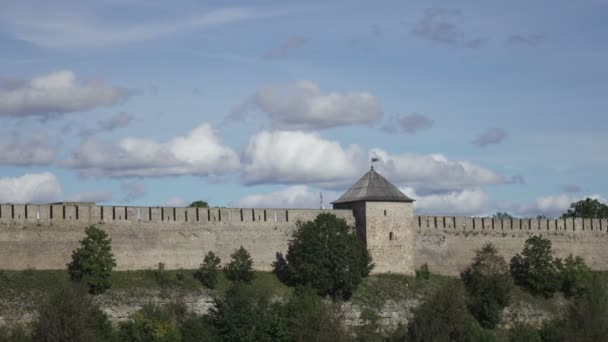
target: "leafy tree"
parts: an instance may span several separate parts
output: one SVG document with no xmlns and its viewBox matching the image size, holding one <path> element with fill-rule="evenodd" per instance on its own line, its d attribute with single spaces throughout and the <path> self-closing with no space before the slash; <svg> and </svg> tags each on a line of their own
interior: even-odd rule
<svg viewBox="0 0 608 342">
<path fill-rule="evenodd" d="M 599 276 L 594 275 L 587 286 L 587 290 L 581 293 L 570 306 L 564 320 L 560 323 L 563 327 L 563 341 L 577 341 L 582 342 L 601 341 L 605 341 L 608 334 L 608 286 Z"/>
<path fill-rule="evenodd" d="M 219 266 L 222 260 L 211 251 L 210 250 L 206 256 L 205 256 L 203 261 L 195 275 L 203 285 L 211 289 L 215 288 L 217 284 L 217 279 L 219 271 Z"/>
<path fill-rule="evenodd" d="M 575 217 L 588 218 L 608 218 L 608 205 L 604 204 L 600 202 L 596 199 L 587 198 L 577 202 L 571 203 L 570 208 L 566 212 L 562 214 L 561 218 Z"/>
<path fill-rule="evenodd" d="M 253 261 L 248 251 L 242 246 L 231 255 L 231 262 L 225 267 L 226 277 L 231 280 L 235 281 L 239 281 L 249 283 L 253 280 L 254 276 L 253 269 Z"/>
<path fill-rule="evenodd" d="M 118 335 L 118 340 L 126 342 L 178 342 L 182 340 L 178 329 L 172 322 L 148 316 L 146 312 L 143 310 L 133 315 L 132 320 L 120 324 Z"/>
<path fill-rule="evenodd" d="M 527 323 L 517 321 L 510 330 L 510 342 L 542 342 L 541 333 L 531 325 Z"/>
<path fill-rule="evenodd" d="M 566 297 L 570 297 L 580 295 L 585 289 L 592 277 L 592 271 L 586 264 L 583 259 L 579 256 L 575 258 L 570 254 L 564 261 L 561 270 L 561 289 Z"/>
<path fill-rule="evenodd" d="M 335 298 L 340 297 L 346 299 L 350 297 L 355 289 L 370 272 L 373 265 L 364 244 L 357 235 L 355 229 L 347 225 L 346 221 L 330 213 L 322 213 L 317 216 L 314 221 L 298 222 L 297 227 L 289 244 L 288 250 L 285 258 L 287 265 L 282 265 L 285 271 L 278 277 L 290 285 L 312 286 L 321 296 L 329 295 Z M 275 271 L 280 264 L 278 260 L 275 264 Z"/>
<path fill-rule="evenodd" d="M 542 236 L 534 236 L 527 239 L 521 254 L 517 254 L 511 259 L 510 266 L 511 274 L 517 284 L 526 288 L 536 294 L 541 294 L 549 298 L 560 286 L 560 276 L 559 269 L 560 261 L 553 258 L 550 240 L 542 238 Z"/>
<path fill-rule="evenodd" d="M 472 264 L 461 273 L 461 277 L 469 295 L 469 309 L 473 315 L 483 327 L 490 328 L 494 328 L 499 320 L 502 309 L 508 305 L 513 287 L 513 282 L 509 272 L 509 266 L 493 244 L 489 243 L 477 251 Z"/>
<path fill-rule="evenodd" d="M 424 263 L 419 269 L 415 270 L 415 275 L 417 279 L 429 279 L 430 277 L 430 272 L 429 268 L 428 263 Z"/>
<path fill-rule="evenodd" d="M 514 217 L 510 214 L 506 212 L 496 212 L 493 216 L 493 218 L 500 219 L 510 219 Z"/>
<path fill-rule="evenodd" d="M 111 340 L 113 333 L 112 327 L 106 315 L 93 303 L 91 298 L 87 295 L 86 290 L 78 285 L 60 285 L 58 288 L 54 289 L 48 298 L 42 302 L 38 309 L 38 316 L 32 325 L 32 336 L 34 341 L 49 342 L 78 341 L 107 341 Z"/>
<path fill-rule="evenodd" d="M 408 325 L 408 341 L 435 341 L 440 342 L 447 341 L 463 341 L 466 333 L 468 322 L 471 318 L 467 310 L 466 300 L 464 291 L 461 285 L 456 281 L 450 281 L 440 288 L 431 296 L 414 310 L 414 316 Z"/>
<path fill-rule="evenodd" d="M 117 266 L 111 249 L 111 240 L 104 231 L 93 226 L 90 226 L 85 229 L 86 236 L 81 242 L 81 246 L 72 252 L 72 261 L 67 265 L 69 274 L 72 280 L 77 281 L 82 281 L 88 286 L 90 294 L 99 294 L 110 288 L 111 284 L 110 278 L 112 269 Z"/>
<path fill-rule="evenodd" d="M 198 200 L 196 201 L 194 201 L 189 204 L 189 207 L 202 208 L 208 208 L 209 206 L 207 202 L 206 201 Z"/>
</svg>

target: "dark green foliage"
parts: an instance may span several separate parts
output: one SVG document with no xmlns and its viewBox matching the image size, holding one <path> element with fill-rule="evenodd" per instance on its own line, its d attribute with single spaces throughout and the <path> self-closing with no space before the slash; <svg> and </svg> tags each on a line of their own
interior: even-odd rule
<svg viewBox="0 0 608 342">
<path fill-rule="evenodd" d="M 273 273 L 278 277 L 280 281 L 284 282 L 284 283 L 288 281 L 287 276 L 287 262 L 285 258 L 281 252 L 277 252 L 276 255 L 276 259 L 272 264 L 273 269 Z"/>
<path fill-rule="evenodd" d="M 219 266 L 222 260 L 211 251 L 210 250 L 204 258 L 203 262 L 200 266 L 195 276 L 205 287 L 212 289 L 216 287 L 218 278 L 219 270 Z"/>
<path fill-rule="evenodd" d="M 18 326 L 9 327 L 5 326 L 0 326 L 0 342 L 28 342 L 32 341 L 32 338 L 28 332 L 22 326 L 18 325 Z"/>
<path fill-rule="evenodd" d="M 562 320 L 556 319 L 544 321 L 539 333 L 543 342 L 566 342 L 564 338 L 563 324 Z"/>
<path fill-rule="evenodd" d="M 541 335 L 539 331 L 532 326 L 523 322 L 516 322 L 510 330 L 510 342 L 542 342 Z"/>
<path fill-rule="evenodd" d="M 324 213 L 318 215 L 314 221 L 309 221 L 304 223 L 298 222 L 298 226 L 289 244 L 288 251 L 285 258 L 287 263 L 286 267 L 278 261 L 275 264 L 275 270 L 281 265 L 284 273 L 278 276 L 290 285 L 312 286 L 321 296 L 329 295 L 335 298 L 341 298 L 348 299 L 356 288 L 372 269 L 373 265 L 363 242 L 358 237 L 354 228 L 348 226 L 345 220 L 337 218 L 334 214 Z"/>
<path fill-rule="evenodd" d="M 466 321 L 463 339 L 463 341 L 480 342 L 492 342 L 497 341 L 497 338 L 492 330 L 485 329 L 480 325 L 478 321 L 473 318 L 471 318 Z"/>
<path fill-rule="evenodd" d="M 503 257 L 499 255 L 496 248 L 493 244 L 488 243 L 480 250 L 478 250 L 472 264 L 461 273 L 461 278 L 466 288 L 469 295 L 469 308 L 472 314 L 484 328 L 494 328 L 500 319 L 500 314 L 503 308 L 509 304 L 511 293 L 513 289 L 513 282 L 509 272 L 509 268 Z"/>
<path fill-rule="evenodd" d="M 427 263 L 424 263 L 420 268 L 415 271 L 415 275 L 417 279 L 429 279 L 430 277 L 430 272 L 429 267 Z"/>
<path fill-rule="evenodd" d="M 38 309 L 38 318 L 32 323 L 32 335 L 34 341 L 47 341 L 51 342 L 76 341 L 111 341 L 113 333 L 111 325 L 107 317 L 97 306 L 93 304 L 92 300 L 87 294 L 85 289 L 76 285 L 66 285 L 55 289 L 48 299 L 42 303 Z"/>
<path fill-rule="evenodd" d="M 570 208 L 566 212 L 562 214 L 561 218 L 575 217 L 588 218 L 608 218 L 608 205 L 604 204 L 600 202 L 596 199 L 587 198 L 577 202 L 571 203 Z"/>
<path fill-rule="evenodd" d="M 212 341 L 218 341 L 220 340 L 216 333 L 213 325 L 208 316 L 201 316 L 191 315 L 180 325 L 181 339 L 182 342 L 196 342 L 203 341 L 207 342 Z"/>
<path fill-rule="evenodd" d="M 149 304 L 145 305 L 141 310 L 133 315 L 130 321 L 119 324 L 118 340 L 126 342 L 134 341 L 141 342 L 147 341 L 154 342 L 177 342 L 182 340 L 177 326 L 183 318 L 185 314 L 185 308 L 183 303 L 175 303 L 165 307 Z"/>
<path fill-rule="evenodd" d="M 196 201 L 194 201 L 189 204 L 189 207 L 202 208 L 208 208 L 209 206 L 207 202 L 206 201 L 198 200 Z"/>
<path fill-rule="evenodd" d="M 514 217 L 510 214 L 506 212 L 496 212 L 493 216 L 493 218 L 500 219 L 510 219 Z"/>
<path fill-rule="evenodd" d="M 561 289 L 566 297 L 570 297 L 580 295 L 585 289 L 585 287 L 589 282 L 592 276 L 591 269 L 586 264 L 582 258 L 578 256 L 575 258 L 570 254 L 564 261 L 561 270 Z"/>
<path fill-rule="evenodd" d="M 458 281 L 450 281 L 436 291 L 437 292 L 420 305 L 414 311 L 414 316 L 408 325 L 408 341 L 433 341 L 437 342 L 450 341 L 460 341 L 464 338 L 467 328 L 468 321 L 471 317 L 468 312 L 466 302 L 464 290 Z"/>
<path fill-rule="evenodd" d="M 111 249 L 111 240 L 104 231 L 93 226 L 90 226 L 85 229 L 86 236 L 81 242 L 81 246 L 72 252 L 72 260 L 68 265 L 68 271 L 72 280 L 85 282 L 91 294 L 101 294 L 111 286 L 110 278 L 112 270 L 116 265 Z"/>
<path fill-rule="evenodd" d="M 226 277 L 233 281 L 249 283 L 253 280 L 254 276 L 253 267 L 253 261 L 248 251 L 242 246 L 231 255 L 231 261 L 225 268 Z"/>
<path fill-rule="evenodd" d="M 380 316 L 373 310 L 367 308 L 362 310 L 360 318 L 364 323 L 362 325 L 355 328 L 354 331 L 356 335 L 356 340 L 363 342 L 381 342 L 385 340 L 384 336 L 380 333 L 381 327 L 379 323 Z"/>
<path fill-rule="evenodd" d="M 560 286 L 559 260 L 557 261 L 552 257 L 551 241 L 540 236 L 533 236 L 526 240 L 522 254 L 517 254 L 511 259 L 510 266 L 511 274 L 518 285 L 526 288 L 534 294 L 541 294 L 549 298 Z"/>
<path fill-rule="evenodd" d="M 297 287 L 286 306 L 287 325 L 289 333 L 289 337 L 291 341 L 304 342 L 308 341 L 331 342 L 348 341 L 348 336 L 342 327 L 336 306 L 327 303 L 323 303 L 315 290 L 309 287 Z"/>
<path fill-rule="evenodd" d="M 289 341 L 286 318 L 284 307 L 279 303 L 272 303 L 268 294 L 262 294 L 254 291 L 252 287 L 236 282 L 223 298 L 216 299 L 215 305 L 210 311 L 209 317 L 217 335 L 221 337 L 221 341 L 253 341 Z"/>
<path fill-rule="evenodd" d="M 606 341 L 608 336 L 608 285 L 598 277 L 594 276 L 589 282 L 587 289 L 578 296 L 570 307 L 562 324 L 564 341 L 577 341 L 581 342 Z"/>
</svg>

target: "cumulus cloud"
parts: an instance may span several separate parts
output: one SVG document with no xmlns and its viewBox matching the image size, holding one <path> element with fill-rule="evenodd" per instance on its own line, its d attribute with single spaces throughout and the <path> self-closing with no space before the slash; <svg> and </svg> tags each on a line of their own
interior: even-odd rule
<svg viewBox="0 0 608 342">
<path fill-rule="evenodd" d="M 482 186 L 508 183 L 508 179 L 490 170 L 466 161 L 452 161 L 440 154 L 421 155 L 408 153 L 392 155 L 382 149 L 372 149 L 372 153 L 376 154 L 381 160 L 375 165 L 379 172 L 396 184 L 406 186 L 411 186 L 417 189 L 438 190 L 444 191 L 457 190 Z"/>
<path fill-rule="evenodd" d="M 232 203 L 230 205 L 234 207 L 253 208 L 320 208 L 320 192 L 312 191 L 309 187 L 301 185 L 287 187 L 281 190 L 266 193 L 250 195 Z M 325 208 L 331 208 L 330 202 L 338 198 L 338 194 L 334 192 L 323 192 L 323 202 Z"/>
<path fill-rule="evenodd" d="M 186 207 L 187 205 L 187 203 L 183 198 L 179 197 L 175 196 L 177 197 L 171 197 L 166 200 L 162 205 L 162 206 L 169 207 Z"/>
<path fill-rule="evenodd" d="M 121 183 L 121 189 L 124 194 L 122 201 L 125 202 L 130 202 L 134 200 L 142 198 L 146 195 L 147 191 L 145 184 L 141 181 L 133 181 L 129 182 L 125 182 Z"/>
<path fill-rule="evenodd" d="M 100 191 L 89 191 L 69 194 L 65 199 L 66 201 L 77 202 L 94 202 L 92 203 L 110 202 L 112 199 L 112 193 L 108 191 L 98 190 Z"/>
<path fill-rule="evenodd" d="M 407 153 L 394 155 L 380 149 L 364 150 L 357 145 L 341 146 L 339 142 L 323 139 L 318 133 L 297 131 L 262 131 L 251 138 L 243 153 L 243 164 L 242 179 L 245 184 L 315 184 L 324 188 L 338 188 L 352 184 L 369 166 L 370 155 L 375 154 L 381 159 L 376 165 L 378 170 L 395 184 L 445 191 L 482 186 L 508 183 L 510 180 L 487 169 L 466 161 L 452 161 L 440 154 L 422 155 Z"/>
<path fill-rule="evenodd" d="M 202 124 L 189 132 L 185 135 L 176 137 L 166 142 L 159 142 L 149 139 L 128 137 L 114 144 L 104 144 L 92 139 L 84 140 L 76 150 L 60 163 L 61 166 L 79 170 L 82 176 L 134 177 L 192 175 L 205 176 L 235 171 L 239 166 L 239 159 L 237 154 L 230 148 L 222 144 L 209 124 Z"/>
<path fill-rule="evenodd" d="M 344 148 L 336 141 L 322 139 L 319 134 L 299 131 L 262 131 L 251 138 L 244 152 L 245 164 L 243 168 L 242 178 L 245 184 L 277 183 L 282 184 L 335 182 L 353 178 L 361 170 L 360 166 L 365 162 L 366 156 L 359 146 L 354 145 Z"/>
<path fill-rule="evenodd" d="M 411 29 L 410 34 L 420 38 L 426 39 L 435 43 L 476 49 L 480 47 L 485 43 L 487 39 L 480 37 L 471 38 L 465 35 L 462 25 L 463 19 L 460 10 L 440 9 L 429 9 L 417 24 Z"/>
<path fill-rule="evenodd" d="M 269 51 L 262 57 L 267 60 L 282 59 L 287 58 L 293 51 L 301 47 L 306 44 L 307 40 L 305 38 L 298 36 L 292 36 L 280 46 Z"/>
<path fill-rule="evenodd" d="M 47 8 L 43 11 L 34 11 L 30 7 L 6 9 L 0 16 L 9 28 L 18 39 L 40 46 L 54 48 L 87 48 L 106 47 L 112 45 L 124 45 L 136 42 L 148 41 L 181 33 L 193 31 L 275 15 L 273 11 L 259 11 L 251 8 L 241 7 L 229 7 L 212 9 L 202 13 L 179 14 L 169 17 L 126 24 L 124 22 L 107 20 L 112 16 L 101 16 L 100 13 L 110 13 L 106 10 L 98 8 L 94 13 L 78 12 L 72 8 L 62 8 L 60 12 L 55 8 Z M 171 10 L 165 13 L 176 13 Z"/>
<path fill-rule="evenodd" d="M 45 166 L 51 164 L 55 159 L 58 152 L 56 147 L 49 140 L 47 134 L 41 134 L 28 138 L 24 138 L 17 132 L 12 132 L 0 139 L 0 161 L 0 165 L 27 166 Z"/>
<path fill-rule="evenodd" d="M 15 83 L 10 87 L 0 88 L 0 116 L 24 117 L 29 116 L 44 116 L 89 110 L 98 107 L 115 105 L 126 99 L 130 95 L 127 90 L 110 86 L 100 82 L 77 83 L 73 71 L 65 70 L 51 73 L 19 83 Z"/>
<path fill-rule="evenodd" d="M 407 187 L 401 188 L 402 192 L 411 198 L 415 199 L 414 207 L 417 214 L 442 215 L 451 215 L 455 216 L 470 215 L 481 215 L 489 210 L 491 204 L 489 196 L 482 190 L 478 188 L 474 189 L 467 189 L 437 194 L 430 194 L 426 195 L 418 194 L 414 188 Z"/>
<path fill-rule="evenodd" d="M 515 34 L 510 36 L 506 39 L 506 43 L 510 45 L 515 45 L 531 47 L 536 47 L 545 42 L 547 39 L 546 35 L 537 33 L 530 33 L 528 34 Z"/>
<path fill-rule="evenodd" d="M 45 172 L 43 173 L 30 173 L 14 177 L 0 177 L 0 203 L 47 203 L 57 201 L 62 195 L 62 190 L 59 181 L 52 173 Z"/>
<path fill-rule="evenodd" d="M 135 117 L 129 114 L 124 112 L 120 112 L 105 120 L 99 120 L 96 127 L 92 128 L 88 128 L 80 130 L 79 134 L 81 137 L 85 137 L 104 132 L 109 132 L 113 131 L 117 129 L 124 128 L 130 125 L 135 119 Z"/>
<path fill-rule="evenodd" d="M 534 217 L 538 215 L 544 215 L 548 217 L 558 217 L 568 209 L 572 203 L 588 197 L 606 203 L 608 201 L 597 194 L 588 195 L 586 196 L 570 194 L 566 193 L 561 194 L 539 197 L 531 203 L 523 204 L 518 204 L 512 203 L 503 205 L 504 208 L 509 209 L 517 215 L 525 217 Z"/>
<path fill-rule="evenodd" d="M 508 134 L 506 130 L 502 128 L 490 128 L 483 133 L 472 142 L 475 146 L 482 147 L 495 144 L 499 144 L 507 138 Z"/>
<path fill-rule="evenodd" d="M 243 120 L 253 110 L 257 109 L 264 113 L 271 121 L 273 127 L 283 129 L 320 129 L 359 124 L 372 124 L 382 119 L 383 113 L 380 105 L 375 96 L 368 92 L 362 91 L 347 93 L 340 93 L 332 92 L 324 94 L 316 83 L 310 81 L 302 80 L 289 84 L 277 86 L 266 86 L 259 89 L 251 99 L 236 108 L 226 120 Z"/>
<path fill-rule="evenodd" d="M 392 116 L 387 123 L 386 123 L 380 128 L 384 131 L 390 133 L 401 133 L 414 134 L 421 130 L 426 130 L 430 129 L 434 125 L 434 121 L 424 115 L 416 114 L 404 116 Z"/>
</svg>

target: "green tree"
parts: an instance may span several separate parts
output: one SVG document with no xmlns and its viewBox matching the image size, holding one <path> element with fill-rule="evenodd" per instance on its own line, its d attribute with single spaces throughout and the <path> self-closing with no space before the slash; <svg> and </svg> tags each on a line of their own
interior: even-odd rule
<svg viewBox="0 0 608 342">
<path fill-rule="evenodd" d="M 605 282 L 598 275 L 594 275 L 587 286 L 587 290 L 581 293 L 570 306 L 564 320 L 561 322 L 564 341 L 590 342 L 595 341 L 606 341 L 608 334 L 608 287 Z"/>
<path fill-rule="evenodd" d="M 566 297 L 570 297 L 580 295 L 585 289 L 592 277 L 592 271 L 580 256 L 574 258 L 571 253 L 564 261 L 561 270 L 561 289 Z"/>
<path fill-rule="evenodd" d="M 570 208 L 566 212 L 562 214 L 561 218 L 575 217 L 588 218 L 608 218 L 608 205 L 600 202 L 596 199 L 587 198 L 577 202 L 571 203 Z"/>
<path fill-rule="evenodd" d="M 80 242 L 82 246 L 73 251 L 72 256 L 72 260 L 67 266 L 70 277 L 73 281 L 82 281 L 87 285 L 91 294 L 99 294 L 111 287 L 111 272 L 116 264 L 111 248 L 111 240 L 104 231 L 93 226 L 85 228 L 86 237 Z"/>
<path fill-rule="evenodd" d="M 500 219 L 510 219 L 514 217 L 510 214 L 506 212 L 496 212 L 493 216 L 493 218 Z"/>
<path fill-rule="evenodd" d="M 285 280 L 288 285 L 312 286 L 321 296 L 329 295 L 335 298 L 340 297 L 346 299 L 350 297 L 355 289 L 369 273 L 374 266 L 362 240 L 358 237 L 354 228 L 348 226 L 345 220 L 337 217 L 330 213 L 321 213 L 314 220 L 303 223 L 298 222 L 297 227 L 289 244 L 285 259 L 287 264 L 280 278 Z"/>
<path fill-rule="evenodd" d="M 52 291 L 48 298 L 42 302 L 37 311 L 37 318 L 32 324 L 32 336 L 34 341 L 49 342 L 78 341 L 111 341 L 113 334 L 112 326 L 106 315 L 93 302 L 91 298 L 87 295 L 86 290 L 77 284 L 61 285 Z"/>
<path fill-rule="evenodd" d="M 237 281 L 249 283 L 253 280 L 254 276 L 253 267 L 253 261 L 248 251 L 241 246 L 240 248 L 236 250 L 231 256 L 231 260 L 229 264 L 225 268 L 226 277 L 233 281 Z"/>
<path fill-rule="evenodd" d="M 445 342 L 452 341 L 463 341 L 466 333 L 468 322 L 472 318 L 467 309 L 465 293 L 459 282 L 452 280 L 441 287 L 437 291 L 414 310 L 414 316 L 408 325 L 408 341 L 420 342 L 425 341 Z"/>
<path fill-rule="evenodd" d="M 181 337 L 178 328 L 169 318 L 166 311 L 153 305 L 147 305 L 132 316 L 130 321 L 126 322 L 120 324 L 118 335 L 118 340 L 126 342 L 177 342 L 181 341 Z"/>
<path fill-rule="evenodd" d="M 203 261 L 195 275 L 198 280 L 206 287 L 212 289 L 217 285 L 217 280 L 219 272 L 219 266 L 222 260 L 211 251 L 210 250 L 206 256 L 205 256 Z"/>
<path fill-rule="evenodd" d="M 541 294 L 549 298 L 560 286 L 560 275 L 559 271 L 560 261 L 553 258 L 552 254 L 551 241 L 540 236 L 534 236 L 527 239 L 521 254 L 517 254 L 511 259 L 510 266 L 510 270 L 516 284 L 526 288 L 535 294 Z"/>
<path fill-rule="evenodd" d="M 194 201 L 189 204 L 189 207 L 202 208 L 208 208 L 209 206 L 207 202 L 206 201 L 198 200 L 196 201 Z"/>
<path fill-rule="evenodd" d="M 511 293 L 513 289 L 513 281 L 509 273 L 509 266 L 493 244 L 489 243 L 477 251 L 472 264 L 461 273 L 461 277 L 469 295 L 469 309 L 473 315 L 483 327 L 490 328 L 494 328 L 500 319 L 500 314 L 503 308 L 509 304 Z"/>
</svg>

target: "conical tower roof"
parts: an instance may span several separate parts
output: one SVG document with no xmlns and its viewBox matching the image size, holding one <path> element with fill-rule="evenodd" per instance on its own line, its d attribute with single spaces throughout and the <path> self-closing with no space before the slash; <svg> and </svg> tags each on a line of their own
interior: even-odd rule
<svg viewBox="0 0 608 342">
<path fill-rule="evenodd" d="M 338 199 L 331 204 L 365 201 L 398 202 L 411 202 L 415 201 L 405 195 L 395 186 L 378 173 L 372 168 L 367 173 L 352 186 Z"/>
</svg>

